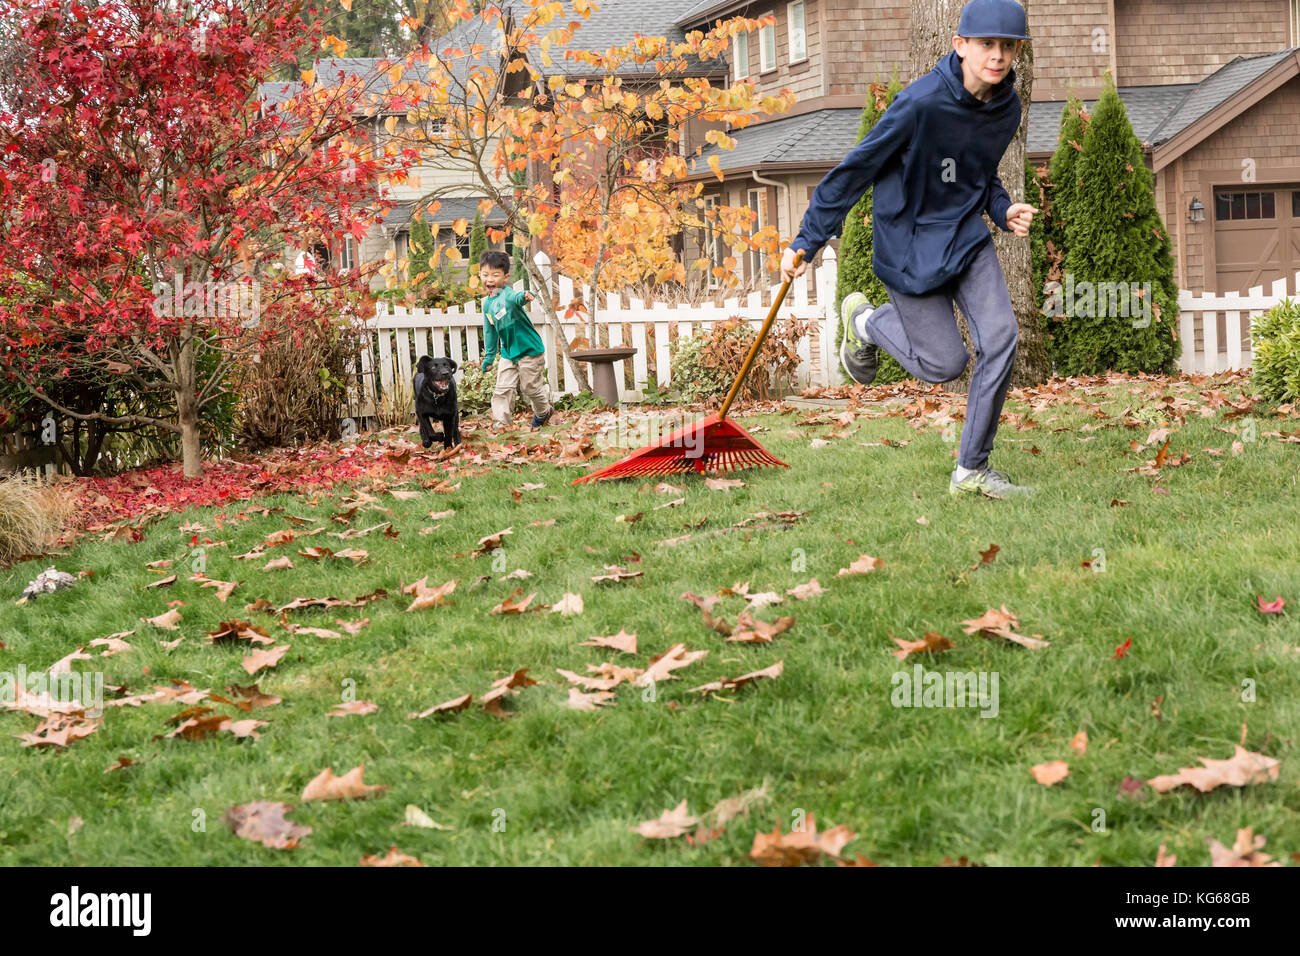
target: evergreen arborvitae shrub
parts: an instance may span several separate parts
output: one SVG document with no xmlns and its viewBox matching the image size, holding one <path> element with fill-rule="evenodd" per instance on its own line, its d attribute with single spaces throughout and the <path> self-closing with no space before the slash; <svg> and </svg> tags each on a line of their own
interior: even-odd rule
<svg viewBox="0 0 1300 956">
<path fill-rule="evenodd" d="M 412 219 L 410 226 L 408 256 L 408 279 L 412 285 L 418 285 L 432 277 L 432 271 L 428 260 L 434 248 L 434 240 L 432 231 L 424 217 Z"/>
<path fill-rule="evenodd" d="M 862 292 L 873 305 L 879 306 L 889 301 L 885 286 L 872 270 L 873 242 L 871 219 L 873 190 L 869 189 L 846 217 L 838 252 L 835 300 L 835 333 L 833 344 L 837 352 L 843 335 L 840 307 L 843 299 L 854 292 Z M 877 109 L 877 94 L 882 92 L 886 110 L 903 86 L 896 74 L 886 89 L 881 83 L 870 83 L 856 141 L 861 142 L 877 123 L 884 110 Z M 908 374 L 886 350 L 880 349 L 880 363 L 874 384 L 890 384 L 909 378 Z M 851 381 L 843 371 L 844 381 Z"/>
<path fill-rule="evenodd" d="M 1176 371 L 1178 308 L 1172 242 L 1156 207 L 1151 173 L 1144 164 L 1142 148 L 1128 121 L 1124 105 L 1107 73 L 1106 86 L 1091 117 L 1074 173 L 1076 192 L 1064 212 L 1066 230 L 1065 287 L 1061 292 L 1069 334 L 1058 371 L 1065 376 L 1102 374 L 1107 371 L 1172 374 Z M 1072 278 L 1075 293 L 1069 293 Z"/>
<path fill-rule="evenodd" d="M 471 273 L 476 271 L 479 257 L 487 248 L 487 241 L 485 229 L 481 212 L 476 212 L 470 235 L 470 242 L 468 268 Z"/>
<path fill-rule="evenodd" d="M 1048 165 L 1048 180 L 1043 197 L 1045 206 L 1041 207 L 1043 248 L 1043 273 L 1034 272 L 1041 316 L 1046 298 L 1044 284 L 1051 282 L 1064 282 L 1064 257 L 1066 249 L 1066 227 L 1069 207 L 1077 191 L 1076 166 L 1083 147 L 1089 117 L 1081 100 L 1071 95 L 1062 111 L 1057 148 Z M 1060 309 L 1058 314 L 1043 315 L 1043 326 L 1048 335 L 1048 351 L 1058 375 L 1068 348 L 1070 328 L 1064 321 L 1064 310 Z"/>
</svg>

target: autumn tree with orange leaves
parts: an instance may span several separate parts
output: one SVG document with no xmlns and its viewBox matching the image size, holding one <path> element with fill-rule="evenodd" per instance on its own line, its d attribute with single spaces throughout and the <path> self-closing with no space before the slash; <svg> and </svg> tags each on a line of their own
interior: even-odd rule
<svg viewBox="0 0 1300 956">
<path fill-rule="evenodd" d="M 673 246 L 684 230 L 716 229 L 736 251 L 780 251 L 776 227 L 753 231 L 757 215 L 746 207 L 705 207 L 702 181 L 689 182 L 703 144 L 694 144 L 689 155 L 683 146 L 685 129 L 708 127 L 705 140 L 727 150 L 736 144 L 725 130 L 743 128 L 766 114 L 784 112 L 794 103 L 793 93 L 759 97 L 751 80 L 720 86 L 714 81 L 729 74 L 724 56 L 734 35 L 758 29 L 769 21 L 736 17 L 706 33 L 692 32 L 681 43 L 644 35 L 603 51 L 583 49 L 582 24 L 600 9 L 585 0 L 569 0 L 569 9 L 580 19 L 564 23 L 565 4 L 540 0 L 512 0 L 476 13 L 467 0 L 455 0 L 450 15 L 458 25 L 433 45 L 412 54 L 390 71 L 392 107 L 408 110 L 401 145 L 420 150 L 423 166 L 459 165 L 487 198 L 479 204 L 485 213 L 495 205 L 507 214 L 506 228 L 488 230 L 495 242 L 512 231 L 545 247 L 562 272 L 587 283 L 597 301 L 583 304 L 593 342 L 602 293 L 642 280 L 685 283 L 688 271 Z M 541 302 L 577 381 L 587 388 L 586 369 L 574 362 L 560 328 L 560 304 Z M 432 210 L 450 187 L 430 191 L 420 203 Z M 713 268 L 724 285 L 738 282 L 731 268 Z M 528 256 L 529 278 L 540 287 L 544 278 Z M 529 174 L 522 188 L 510 180 L 521 169 Z M 714 264 L 703 258 L 692 266 L 703 271 Z M 723 176 L 715 157 L 710 163 L 719 181 Z M 454 245 L 440 253 L 456 260 Z"/>
</svg>

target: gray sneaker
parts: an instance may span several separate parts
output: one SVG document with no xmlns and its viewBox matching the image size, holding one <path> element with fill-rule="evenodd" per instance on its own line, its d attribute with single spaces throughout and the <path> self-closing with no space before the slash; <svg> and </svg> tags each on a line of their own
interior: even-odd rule
<svg viewBox="0 0 1300 956">
<path fill-rule="evenodd" d="M 864 304 L 869 310 L 874 308 L 862 293 L 856 291 L 844 299 L 841 308 L 841 314 L 843 329 L 843 337 L 840 349 L 840 362 L 854 382 L 868 386 L 874 381 L 879 367 L 879 347 L 869 341 L 864 342 L 855 334 L 853 316 Z"/>
<path fill-rule="evenodd" d="M 964 493 L 980 493 L 986 496 L 999 499 L 1014 496 L 1026 496 L 1032 494 L 1033 488 L 1013 484 L 1005 472 L 986 468 L 974 472 L 959 482 L 955 477 L 950 478 L 949 495 L 957 495 Z"/>
</svg>

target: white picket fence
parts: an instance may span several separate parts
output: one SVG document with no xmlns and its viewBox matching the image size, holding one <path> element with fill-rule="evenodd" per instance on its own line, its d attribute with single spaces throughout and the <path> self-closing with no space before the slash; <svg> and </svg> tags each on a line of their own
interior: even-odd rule
<svg viewBox="0 0 1300 956">
<path fill-rule="evenodd" d="M 414 364 L 424 355 L 453 358 L 460 367 L 481 362 L 483 318 L 476 301 L 443 311 L 410 309 L 379 302 L 375 317 L 365 322 L 370 347 L 361 349 L 360 388 L 354 389 L 349 403 L 351 415 L 370 415 L 377 397 L 387 395 L 409 402 Z M 621 401 L 637 402 L 650 383 L 664 390 L 670 383 L 670 343 L 710 330 L 715 322 L 740 316 L 757 329 L 765 318 L 780 285 L 737 299 L 725 299 L 723 305 L 672 306 L 609 294 L 596 317 L 600 340 L 590 347 L 634 346 L 637 352 L 629 359 L 614 363 Z M 793 317 L 810 323 L 810 332 L 797 344 L 801 361 L 795 376 L 800 387 L 838 380 L 838 355 L 830 340 L 834 326 L 835 253 L 827 248 L 821 268 L 810 270 L 793 282 L 777 321 Z M 539 301 L 532 302 L 529 313 L 544 342 L 548 378 L 554 395 L 575 393 L 579 387 L 555 340 L 555 334 Z M 567 275 L 553 276 L 549 257 L 539 252 L 535 260 L 548 284 L 547 291 L 533 290 L 536 296 L 557 296 L 562 312 L 580 290 Z M 560 321 L 566 341 L 588 334 L 585 312 Z M 581 301 L 591 303 L 590 289 L 581 286 Z M 631 362 L 630 384 L 624 367 Z M 653 375 L 650 366 L 650 348 L 654 359 Z"/>
<path fill-rule="evenodd" d="M 1179 296 L 1181 353 L 1179 364 L 1182 371 L 1189 373 L 1213 373 L 1250 367 L 1254 355 L 1249 343 L 1251 319 L 1269 310 L 1287 298 L 1287 280 L 1283 278 L 1271 283 L 1271 294 L 1265 294 L 1262 286 L 1251 287 L 1244 296 L 1234 291 L 1221 296 L 1209 292 L 1195 297 L 1184 289 Z M 1300 290 L 1300 273 L 1296 273 L 1293 287 Z M 1226 347 L 1220 353 L 1220 342 Z M 1200 344 L 1197 348 L 1198 332 Z"/>
<path fill-rule="evenodd" d="M 483 318 L 476 301 L 443 311 L 378 305 L 375 316 L 365 322 L 369 347 L 361 349 L 359 381 L 350 391 L 347 415 L 372 416 L 380 396 L 391 396 L 400 404 L 410 402 L 413 367 L 422 355 L 449 356 L 461 366 L 481 362 Z M 601 346 L 631 345 L 637 349 L 634 357 L 614 363 L 621 401 L 635 402 L 652 382 L 662 389 L 670 385 L 670 344 L 699 332 L 707 334 L 715 322 L 739 316 L 758 329 L 779 286 L 738 299 L 726 299 L 722 305 L 672 306 L 608 294 L 597 318 Z M 1249 331 L 1250 320 L 1286 298 L 1286 280 L 1273 282 L 1271 296 L 1256 286 L 1244 296 L 1180 293 L 1181 371 L 1211 373 L 1250 366 L 1251 350 L 1241 344 Z M 833 342 L 837 256 L 828 246 L 822 253 L 822 264 L 794 281 L 779 317 L 809 321 L 811 330 L 799 343 L 798 386 L 837 384 L 841 381 L 837 342 Z M 544 340 L 546 365 L 553 396 L 577 392 L 577 383 L 555 340 L 555 333 L 538 302 L 533 302 L 529 314 Z M 548 284 L 546 294 L 557 297 L 562 309 L 574 300 L 577 287 L 568 276 L 553 276 L 549 257 L 540 252 L 535 259 Z M 584 313 L 560 321 L 567 342 L 588 331 Z M 582 302 L 591 302 L 590 290 L 580 289 Z M 1218 344 L 1226 337 L 1226 348 L 1221 354 Z M 633 374 L 627 376 L 625 366 L 630 360 Z M 653 347 L 654 369 L 648 362 Z"/>
</svg>

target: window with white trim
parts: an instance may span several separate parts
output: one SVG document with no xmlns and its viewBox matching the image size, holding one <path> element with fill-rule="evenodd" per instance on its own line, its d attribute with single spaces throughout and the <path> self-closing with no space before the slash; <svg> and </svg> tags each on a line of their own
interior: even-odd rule
<svg viewBox="0 0 1300 956">
<path fill-rule="evenodd" d="M 353 237 L 349 235 L 344 238 L 342 246 L 340 262 L 340 270 L 347 271 L 356 268 L 356 258 L 355 241 Z"/>
<path fill-rule="evenodd" d="M 735 82 L 749 77 L 749 65 L 748 34 L 738 33 L 733 38 L 733 53 L 734 67 L 733 74 Z"/>
<path fill-rule="evenodd" d="M 768 25 L 759 30 L 760 42 L 760 72 L 765 72 L 776 68 L 776 48 L 775 25 Z M 768 17 L 776 17 L 772 11 L 762 15 Z"/>
<path fill-rule="evenodd" d="M 790 63 L 795 63 L 807 59 L 807 48 L 805 22 L 805 5 L 803 0 L 797 0 L 787 5 L 788 46 Z"/>
</svg>

